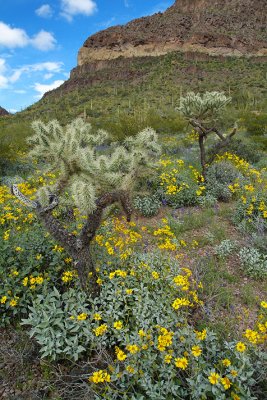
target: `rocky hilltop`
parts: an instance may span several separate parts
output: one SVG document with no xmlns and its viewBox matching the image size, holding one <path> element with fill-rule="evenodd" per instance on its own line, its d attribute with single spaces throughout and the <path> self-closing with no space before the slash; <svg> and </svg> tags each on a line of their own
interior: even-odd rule
<svg viewBox="0 0 267 400">
<path fill-rule="evenodd" d="M 199 52 L 211 55 L 240 56 L 267 56 L 267 0 L 176 0 L 174 4 L 163 13 L 159 13 L 134 20 L 123 26 L 114 26 L 89 37 L 78 52 L 78 66 L 98 61 L 114 60 L 120 57 L 126 58 L 163 55 L 173 51 L 192 52 Z"/>
<path fill-rule="evenodd" d="M 9 115 L 9 112 L 0 106 L 0 118 L 1 116 L 5 116 Z"/>
</svg>

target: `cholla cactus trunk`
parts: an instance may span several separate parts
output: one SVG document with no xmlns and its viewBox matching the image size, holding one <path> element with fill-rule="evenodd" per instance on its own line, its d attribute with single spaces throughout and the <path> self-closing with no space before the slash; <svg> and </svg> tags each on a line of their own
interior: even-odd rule
<svg viewBox="0 0 267 400">
<path fill-rule="evenodd" d="M 97 283 L 97 277 L 93 260 L 90 246 L 102 221 L 102 216 L 104 209 L 116 202 L 120 203 L 129 222 L 131 218 L 132 210 L 130 199 L 126 192 L 122 191 L 118 191 L 116 192 L 110 192 L 103 195 L 96 201 L 97 206 L 95 210 L 91 213 L 88 216 L 84 226 L 78 238 L 66 230 L 58 219 L 53 216 L 51 210 L 46 211 L 40 210 L 38 213 L 39 217 L 45 226 L 47 230 L 59 244 L 63 246 L 73 259 L 75 263 L 75 267 L 78 273 L 81 286 L 85 289 L 89 289 L 93 297 L 97 296 L 99 293 L 99 286 Z M 88 279 L 89 273 L 90 275 L 90 279 Z"/>
</svg>

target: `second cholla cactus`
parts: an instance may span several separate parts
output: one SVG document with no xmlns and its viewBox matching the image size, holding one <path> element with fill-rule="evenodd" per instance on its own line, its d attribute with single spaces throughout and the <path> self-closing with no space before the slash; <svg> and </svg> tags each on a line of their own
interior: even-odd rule
<svg viewBox="0 0 267 400">
<path fill-rule="evenodd" d="M 207 122 L 214 119 L 219 113 L 221 111 L 231 102 L 231 98 L 226 96 L 223 92 L 206 92 L 202 95 L 198 93 L 190 92 L 185 97 L 180 98 L 180 106 L 178 109 L 186 118 L 190 120 L 192 119 L 202 123 Z"/>
<path fill-rule="evenodd" d="M 150 128 L 145 129 L 134 137 L 127 140 L 121 145 L 112 142 L 107 132 L 100 130 L 93 132 L 91 125 L 79 117 L 64 128 L 55 120 L 45 124 L 39 120 L 32 124 L 35 134 L 28 140 L 32 147 L 30 155 L 47 163 L 49 171 L 58 171 L 59 177 L 55 185 L 41 190 L 38 194 L 39 201 L 44 206 L 45 201 L 49 202 L 49 193 L 64 196 L 67 190 L 71 195 L 68 199 L 75 202 L 75 206 L 79 208 L 82 213 L 89 214 L 95 210 L 97 198 L 107 191 L 122 190 L 128 191 L 133 187 L 133 182 L 144 168 L 148 167 L 151 157 L 160 154 L 160 148 L 157 141 L 157 134 Z"/>
</svg>

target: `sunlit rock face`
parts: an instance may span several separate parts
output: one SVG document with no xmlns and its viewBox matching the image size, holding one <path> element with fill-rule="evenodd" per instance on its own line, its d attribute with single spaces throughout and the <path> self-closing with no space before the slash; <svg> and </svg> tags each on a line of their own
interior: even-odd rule
<svg viewBox="0 0 267 400">
<path fill-rule="evenodd" d="M 78 56 L 78 66 L 98 61 L 114 60 L 120 57 L 126 58 L 163 55 L 171 51 L 200 52 L 212 55 L 241 56 L 262 56 L 267 55 L 267 0 L 176 0 L 174 4 L 163 13 L 159 13 L 134 20 L 123 26 L 117 26 L 109 28 L 89 37 L 79 51 Z"/>
</svg>

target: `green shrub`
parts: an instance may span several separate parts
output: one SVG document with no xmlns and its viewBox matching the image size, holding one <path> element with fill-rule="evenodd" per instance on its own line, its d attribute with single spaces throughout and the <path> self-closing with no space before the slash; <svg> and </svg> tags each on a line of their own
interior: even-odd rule
<svg viewBox="0 0 267 400">
<path fill-rule="evenodd" d="M 227 240 L 223 240 L 219 245 L 215 247 L 215 254 L 220 258 L 225 258 L 229 256 L 236 248 L 237 247 L 237 243 L 229 239 L 225 239 Z"/>
<path fill-rule="evenodd" d="M 232 197 L 232 193 L 228 186 L 234 183 L 238 179 L 242 179 L 243 177 L 242 175 L 232 163 L 225 161 L 221 161 L 213 164 L 208 168 L 206 175 L 206 184 L 207 192 L 219 200 L 226 202 L 230 201 Z"/>
<path fill-rule="evenodd" d="M 29 306 L 29 315 L 27 319 L 22 320 L 22 324 L 30 326 L 30 337 L 34 337 L 37 342 L 40 346 L 41 357 L 47 357 L 52 359 L 71 358 L 77 361 L 81 353 L 86 351 L 86 347 L 90 343 L 92 347 L 92 333 L 88 326 L 88 321 L 85 322 L 87 315 L 87 308 L 88 306 L 86 294 L 73 289 L 71 289 L 61 295 L 55 287 L 53 290 L 41 295 L 37 295 L 37 297 L 33 302 L 32 306 Z"/>
<path fill-rule="evenodd" d="M 157 185 L 158 187 L 157 192 L 164 203 L 172 207 L 177 208 L 185 206 L 190 206 L 198 204 L 200 195 L 201 197 L 205 189 L 203 176 L 192 165 L 186 166 L 184 161 L 179 159 L 174 161 L 168 160 L 161 160 L 160 164 L 162 168 Z"/>
<path fill-rule="evenodd" d="M 245 247 L 240 250 L 239 255 L 240 260 L 243 268 L 248 275 L 257 278 L 262 278 L 267 277 L 267 255 L 262 254 L 257 250 L 258 249 Z"/>
<path fill-rule="evenodd" d="M 205 208 L 209 208 L 214 207 L 217 203 L 217 199 L 212 195 L 208 193 L 206 195 L 199 197 L 199 201 L 198 202 L 201 207 Z"/>
<path fill-rule="evenodd" d="M 139 211 L 140 214 L 146 217 L 151 217 L 157 215 L 161 206 L 161 203 L 157 195 L 148 195 L 146 196 L 138 196 L 134 199 L 133 204 L 134 208 Z"/>
</svg>

